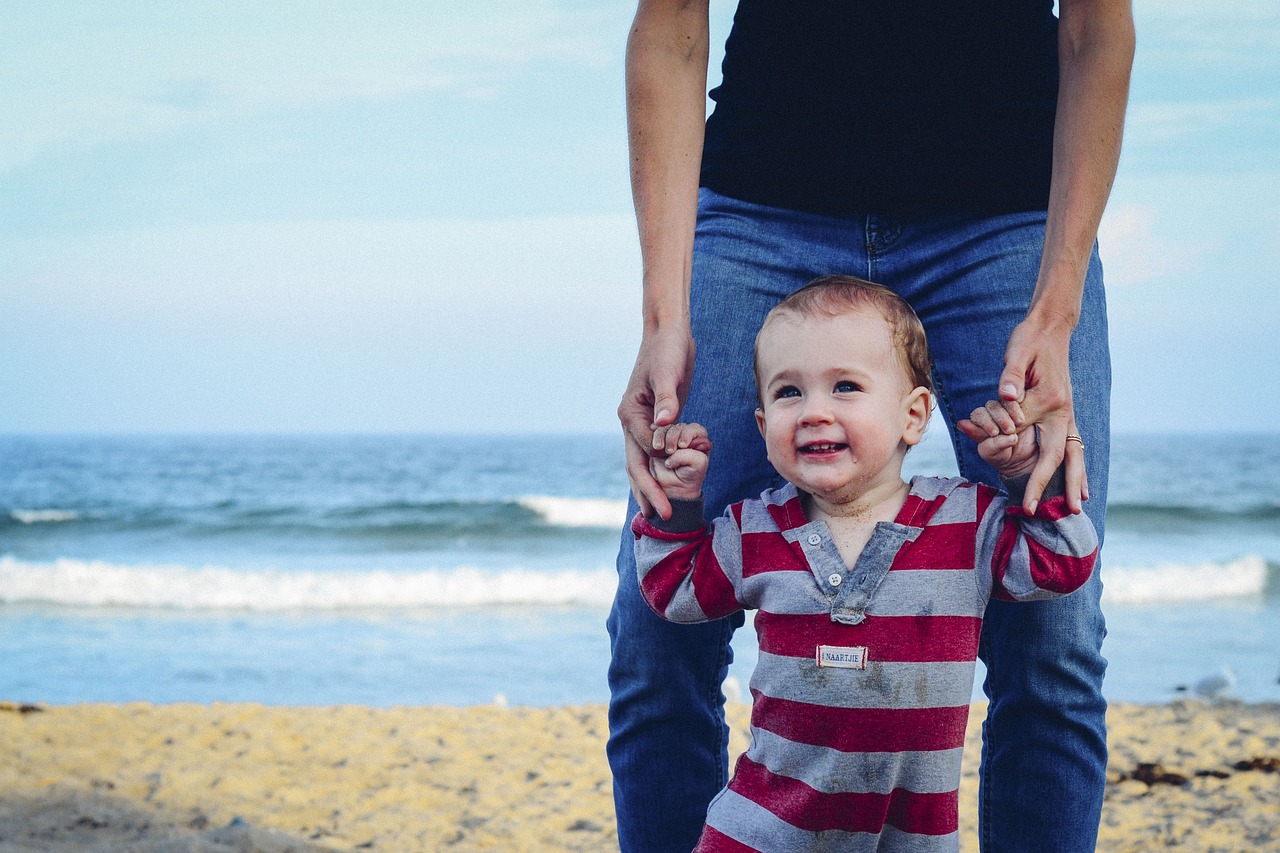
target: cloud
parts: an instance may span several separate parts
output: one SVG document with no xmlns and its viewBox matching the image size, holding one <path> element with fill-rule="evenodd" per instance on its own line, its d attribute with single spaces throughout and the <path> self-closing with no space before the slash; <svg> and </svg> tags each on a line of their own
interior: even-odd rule
<svg viewBox="0 0 1280 853">
<path fill-rule="evenodd" d="M 1203 268 L 1206 258 L 1219 248 L 1213 241 L 1178 242 L 1156 226 L 1161 213 L 1157 207 L 1129 204 L 1109 209 L 1100 225 L 1099 238 L 1108 289 L 1161 281 L 1173 275 L 1193 273 Z"/>
<path fill-rule="evenodd" d="M 1211 4 L 1198 0 L 1138 0 L 1133 7 L 1140 48 L 1145 59 L 1181 53 L 1184 59 L 1195 62 L 1226 56 L 1234 62 L 1256 60 L 1275 65 L 1275 56 L 1266 53 L 1280 47 L 1280 8 L 1276 4 L 1237 0 Z"/>
<path fill-rule="evenodd" d="M 1126 125 L 1127 143 L 1139 145 L 1162 145 L 1194 138 L 1220 137 L 1225 133 L 1237 140 L 1244 136 L 1256 134 L 1261 138 L 1273 139 L 1280 124 L 1280 97 L 1181 102 L 1168 101 L 1135 103 L 1129 109 Z"/>
<path fill-rule="evenodd" d="M 0 257 L 7 259 L 0 294 L 0 360 L 13 376 L 0 424 L 3 429 L 252 430 L 613 429 L 613 410 L 639 340 L 640 267 L 632 217 L 622 214 L 473 220 L 341 221 L 170 228 L 59 238 L 0 238 Z"/>
<path fill-rule="evenodd" d="M 358 324 L 370 328 L 411 328 L 441 336 L 465 338 L 472 329 L 506 321 L 530 330 L 572 327 L 581 335 L 609 337 L 638 324 L 639 259 L 633 219 L 628 215 L 576 215 L 490 220 L 446 219 L 274 223 L 168 228 L 70 237 L 0 239 L 0 252 L 8 263 L 5 311 L 18 326 L 22 317 L 61 315 L 142 325 L 167 324 L 181 317 L 199 318 L 201 322 L 269 327 L 281 323 L 326 326 Z"/>
<path fill-rule="evenodd" d="M 1280 86 L 1280 4 L 1237 1 L 1213 4 L 1190 0 L 1149 0 L 1136 4 L 1135 13 L 1139 49 L 1135 58 L 1132 95 L 1135 104 L 1147 101 L 1215 101 L 1238 102 L 1256 98 L 1273 99 Z"/>
<path fill-rule="evenodd" d="M 620 55 L 622 38 L 612 10 L 573 10 L 565 2 L 493 0 L 480 4 L 300 2 L 289 3 L 205 2 L 184 4 L 98 4 L 92 14 L 51 4 L 32 4 L 8 21 L 0 43 L 0 100 L 7 117 L 0 129 L 0 172 L 24 165 L 54 147 L 144 138 L 200 123 L 266 110 L 294 108 L 350 99 L 385 100 L 414 94 L 454 90 L 471 97 L 492 92 L 509 75 L 540 60 L 598 68 Z"/>
</svg>

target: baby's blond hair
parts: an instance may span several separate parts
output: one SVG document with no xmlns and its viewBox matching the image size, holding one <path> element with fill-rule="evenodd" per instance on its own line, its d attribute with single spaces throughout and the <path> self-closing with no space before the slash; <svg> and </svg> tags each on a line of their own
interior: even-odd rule
<svg viewBox="0 0 1280 853">
<path fill-rule="evenodd" d="M 909 304 L 900 296 L 884 286 L 851 275 L 829 275 L 815 279 L 783 300 L 768 313 L 756 338 L 754 356 L 756 380 L 759 388 L 759 337 L 777 315 L 790 313 L 802 318 L 819 316 L 834 317 L 869 307 L 875 308 L 891 327 L 891 338 L 911 387 L 923 387 L 933 395 L 932 368 L 925 331 L 919 318 Z"/>
</svg>

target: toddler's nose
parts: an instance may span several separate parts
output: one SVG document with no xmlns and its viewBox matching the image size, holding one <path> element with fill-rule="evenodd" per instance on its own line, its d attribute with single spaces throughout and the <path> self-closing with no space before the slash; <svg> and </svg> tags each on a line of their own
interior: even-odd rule
<svg viewBox="0 0 1280 853">
<path fill-rule="evenodd" d="M 828 400 L 823 395 L 811 395 L 806 398 L 800 413 L 799 423 L 803 426 L 809 426 L 830 423 L 833 418 L 831 407 Z"/>
</svg>

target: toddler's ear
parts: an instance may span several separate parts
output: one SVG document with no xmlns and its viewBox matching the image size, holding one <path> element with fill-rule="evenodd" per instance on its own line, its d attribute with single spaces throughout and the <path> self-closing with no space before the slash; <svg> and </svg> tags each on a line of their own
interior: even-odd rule
<svg viewBox="0 0 1280 853">
<path fill-rule="evenodd" d="M 762 438 L 766 436 L 765 427 L 765 418 L 763 408 L 757 407 L 755 411 L 756 422 Z"/>
<path fill-rule="evenodd" d="M 910 392 L 905 400 L 905 424 L 902 439 L 908 446 L 914 446 L 922 440 L 930 417 L 932 406 L 932 394 L 922 386 L 918 386 Z"/>
</svg>

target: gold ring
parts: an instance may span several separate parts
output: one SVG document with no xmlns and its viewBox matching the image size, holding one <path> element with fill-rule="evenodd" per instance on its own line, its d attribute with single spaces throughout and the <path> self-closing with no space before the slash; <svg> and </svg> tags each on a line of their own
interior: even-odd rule
<svg viewBox="0 0 1280 853">
<path fill-rule="evenodd" d="M 1068 434 L 1065 439 L 1066 442 L 1074 441 L 1080 444 L 1082 451 L 1084 448 L 1084 443 L 1082 439 L 1079 435 L 1072 434 Z"/>
</svg>

